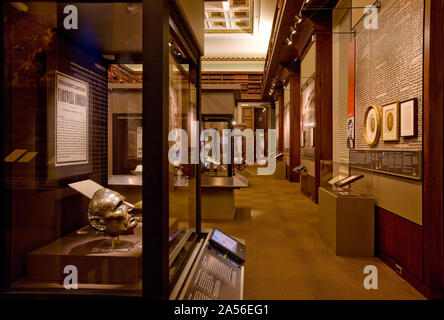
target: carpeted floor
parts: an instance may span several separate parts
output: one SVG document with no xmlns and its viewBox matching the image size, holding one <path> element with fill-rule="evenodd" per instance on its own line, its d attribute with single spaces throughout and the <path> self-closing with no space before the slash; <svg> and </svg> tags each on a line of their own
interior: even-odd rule
<svg viewBox="0 0 444 320">
<path fill-rule="evenodd" d="M 245 267 L 244 299 L 302 300 L 361 299 L 395 300 L 402 299 L 423 299 L 425 298 L 377 258 L 358 258 L 336 257 L 326 246 L 318 234 L 318 225 L 317 206 L 310 200 L 301 194 L 299 184 L 275 179 L 271 176 L 256 176 L 254 168 L 249 168 L 249 188 L 237 191 L 235 198 L 238 213 L 235 221 L 204 221 L 203 228 L 217 227 L 229 234 L 245 240 L 247 247 L 247 261 Z M 379 278 L 378 283 L 379 289 L 369 291 L 364 288 L 363 281 L 366 275 L 362 272 L 367 265 L 377 266 Z"/>
</svg>

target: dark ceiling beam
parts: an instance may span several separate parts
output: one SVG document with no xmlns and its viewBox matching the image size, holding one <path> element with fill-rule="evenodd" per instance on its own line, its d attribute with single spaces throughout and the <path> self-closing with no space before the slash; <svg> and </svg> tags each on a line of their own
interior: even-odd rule
<svg viewBox="0 0 444 320">
<path fill-rule="evenodd" d="M 316 32 L 314 23 L 310 20 L 316 13 L 316 11 L 308 10 L 302 12 L 303 21 L 298 25 L 297 32 L 293 37 L 293 45 L 287 45 L 286 39 L 290 34 L 290 27 L 295 24 L 294 16 L 299 14 L 304 0 L 284 0 L 279 15 L 275 14 L 275 18 L 273 22 L 273 27 L 272 38 L 270 39 L 269 50 L 266 59 L 264 77 L 264 84 L 262 90 L 262 96 L 264 100 L 270 97 L 269 92 L 273 82 L 277 78 L 278 82 L 284 81 L 292 72 L 296 60 L 301 59 L 304 55 L 311 42 L 312 35 Z M 338 0 L 311 0 L 307 6 L 332 8 L 336 6 Z"/>
<path fill-rule="evenodd" d="M 268 53 L 266 59 L 264 78 L 264 82 L 262 94 L 263 99 L 266 99 L 270 97 L 268 93 L 274 78 L 280 66 L 279 57 L 282 46 L 286 45 L 285 40 L 289 34 L 289 29 L 295 22 L 294 17 L 299 11 L 304 0 L 283 0 L 281 9 L 279 10 L 277 6 L 275 16 L 273 23 L 273 29 L 272 36 L 270 39 Z"/>
</svg>

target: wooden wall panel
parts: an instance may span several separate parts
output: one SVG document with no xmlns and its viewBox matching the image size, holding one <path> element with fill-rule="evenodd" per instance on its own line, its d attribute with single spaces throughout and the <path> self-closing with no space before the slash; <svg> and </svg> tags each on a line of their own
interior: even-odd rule
<svg viewBox="0 0 444 320">
<path fill-rule="evenodd" d="M 391 258 L 407 271 L 416 277 L 419 281 L 423 281 L 423 231 L 422 227 L 381 208 L 376 207 L 376 251 L 378 256 L 385 255 Z"/>
<path fill-rule="evenodd" d="M 316 201 L 317 191 L 316 182 L 315 178 L 309 175 L 301 175 L 301 191 L 302 193 L 313 201 Z"/>
</svg>

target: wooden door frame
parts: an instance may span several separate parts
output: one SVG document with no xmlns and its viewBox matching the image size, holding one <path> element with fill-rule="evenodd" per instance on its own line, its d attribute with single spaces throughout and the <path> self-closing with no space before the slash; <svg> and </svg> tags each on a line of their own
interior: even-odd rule
<svg viewBox="0 0 444 320">
<path fill-rule="evenodd" d="M 444 61 L 442 57 L 444 50 L 444 25 L 441 20 L 444 15 L 444 0 L 425 0 L 424 57 L 424 100 L 423 113 L 424 121 L 423 160 L 423 221 L 424 243 L 424 284 L 430 288 L 430 299 L 444 299 L 444 225 L 443 202 L 443 120 L 444 98 Z"/>
</svg>

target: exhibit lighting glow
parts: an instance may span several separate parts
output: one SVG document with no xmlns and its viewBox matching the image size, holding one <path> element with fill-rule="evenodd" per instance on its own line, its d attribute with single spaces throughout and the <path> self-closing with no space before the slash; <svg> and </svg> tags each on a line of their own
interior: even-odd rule
<svg viewBox="0 0 444 320">
<path fill-rule="evenodd" d="M 222 3 L 224 11 L 225 10 L 229 10 L 230 7 L 229 2 L 230 1 L 226 1 L 222 2 Z"/>
</svg>

